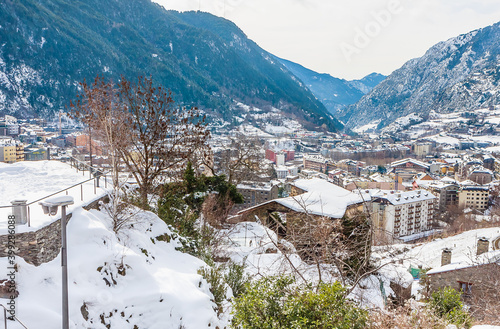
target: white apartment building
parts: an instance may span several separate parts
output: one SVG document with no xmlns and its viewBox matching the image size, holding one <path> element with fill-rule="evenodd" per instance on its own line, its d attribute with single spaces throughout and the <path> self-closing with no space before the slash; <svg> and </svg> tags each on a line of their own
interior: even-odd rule
<svg viewBox="0 0 500 329">
<path fill-rule="evenodd" d="M 430 192 L 423 190 L 415 190 L 406 192 L 390 191 L 377 191 L 372 197 L 372 215 L 375 232 L 375 237 L 382 236 L 392 238 L 400 238 L 414 235 L 418 239 L 418 233 L 430 230 L 433 218 L 436 197 Z M 412 237 L 410 237 L 404 240 L 411 240 Z"/>
<path fill-rule="evenodd" d="M 295 166 L 276 166 L 275 168 L 277 176 L 277 179 L 285 179 L 288 177 L 294 177 L 298 175 L 298 168 Z"/>
</svg>

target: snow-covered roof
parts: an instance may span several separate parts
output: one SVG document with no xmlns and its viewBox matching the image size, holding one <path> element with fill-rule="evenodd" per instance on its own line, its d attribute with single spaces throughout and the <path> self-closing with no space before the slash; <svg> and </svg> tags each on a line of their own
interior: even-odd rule
<svg viewBox="0 0 500 329">
<path fill-rule="evenodd" d="M 404 164 L 410 162 L 416 165 L 429 169 L 429 164 L 413 159 L 409 158 L 405 158 L 407 159 L 400 160 L 393 162 L 392 162 L 390 166 L 393 167 Z"/>
<path fill-rule="evenodd" d="M 360 193 L 356 192 L 351 192 L 336 185 L 332 184 L 325 180 L 316 178 L 310 179 L 301 179 L 297 180 L 292 184 L 307 192 L 296 196 L 276 199 L 266 202 L 254 207 L 244 210 L 245 211 L 271 203 L 277 203 L 294 211 L 306 213 L 314 215 L 325 216 L 333 218 L 342 218 L 344 215 L 348 206 L 365 202 L 371 200 L 369 193 L 365 192 Z"/>
<path fill-rule="evenodd" d="M 255 190 L 260 191 L 269 191 L 272 189 L 273 185 L 269 183 L 242 183 L 237 185 L 237 189 Z"/>
<path fill-rule="evenodd" d="M 328 216 L 334 218 L 342 218 L 348 206 L 371 200 L 370 195 L 364 192 L 360 193 L 351 192 L 339 186 L 330 183 L 322 179 L 315 178 L 311 179 L 300 179 L 295 181 L 293 185 L 308 192 L 297 196 L 273 200 L 284 206 L 299 212 L 307 212 L 315 215 Z"/>
<path fill-rule="evenodd" d="M 425 190 L 418 190 L 403 192 L 391 191 L 387 191 L 379 190 L 376 194 L 372 194 L 372 197 L 376 197 L 380 198 L 385 199 L 394 205 L 398 205 L 416 202 L 427 200 L 431 200 L 437 198 L 433 194 Z"/>
<path fill-rule="evenodd" d="M 482 190 L 487 191 L 489 190 L 489 186 L 471 185 L 464 185 L 462 188 L 462 190 Z"/>
<path fill-rule="evenodd" d="M 489 264 L 496 263 L 500 263 L 500 250 L 493 250 L 475 257 L 462 257 L 459 259 L 454 261 L 449 264 L 429 270 L 427 273 L 429 275 L 451 271 L 471 267 Z"/>
<path fill-rule="evenodd" d="M 457 184 L 456 180 L 450 177 L 446 177 L 448 176 L 444 177 L 439 181 L 453 184 Z"/>
</svg>

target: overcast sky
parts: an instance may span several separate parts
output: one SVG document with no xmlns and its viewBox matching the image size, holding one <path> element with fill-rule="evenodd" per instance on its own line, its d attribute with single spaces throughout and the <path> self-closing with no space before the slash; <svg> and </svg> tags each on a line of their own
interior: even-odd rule
<svg viewBox="0 0 500 329">
<path fill-rule="evenodd" d="M 280 57 L 291 60 L 316 71 L 330 74 L 338 78 L 357 79 L 373 72 L 379 72 L 387 75 L 404 64 L 409 59 L 422 56 L 427 49 L 438 42 L 478 28 L 488 26 L 500 20 L 500 1 L 495 0 L 302 0 L 155 0 L 166 8 L 182 11 L 200 9 L 228 19 L 237 24 L 249 37 L 266 50 Z"/>
</svg>

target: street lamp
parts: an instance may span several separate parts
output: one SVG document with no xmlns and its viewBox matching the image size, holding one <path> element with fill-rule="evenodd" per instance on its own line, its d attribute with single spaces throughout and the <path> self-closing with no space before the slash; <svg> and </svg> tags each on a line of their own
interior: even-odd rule
<svg viewBox="0 0 500 329">
<path fill-rule="evenodd" d="M 67 206 L 75 203 L 72 196 L 62 196 L 51 198 L 39 203 L 42 207 L 44 214 L 49 214 L 52 216 L 57 215 L 58 207 L 61 206 L 61 256 L 62 278 L 62 329 L 69 329 L 68 297 L 68 284 L 67 261 L 67 251 L 66 228 L 67 221 L 66 210 Z"/>
</svg>

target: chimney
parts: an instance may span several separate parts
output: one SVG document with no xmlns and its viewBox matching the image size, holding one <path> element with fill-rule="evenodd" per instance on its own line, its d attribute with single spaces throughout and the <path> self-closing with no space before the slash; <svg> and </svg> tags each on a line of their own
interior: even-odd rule
<svg viewBox="0 0 500 329">
<path fill-rule="evenodd" d="M 451 257 L 452 253 L 451 249 L 445 248 L 442 252 L 441 262 L 441 266 L 447 265 L 451 263 Z"/>
<path fill-rule="evenodd" d="M 482 237 L 478 239 L 477 246 L 477 256 L 478 256 L 489 251 L 489 242 L 487 238 L 483 237 Z"/>
</svg>

